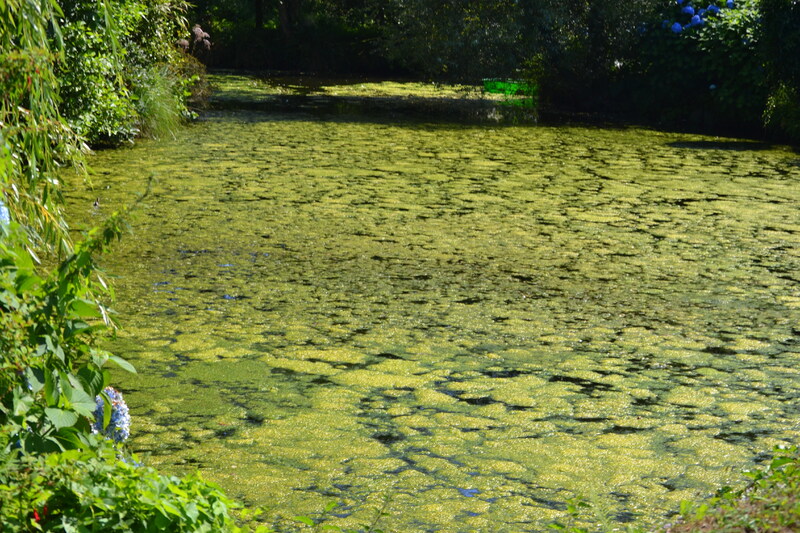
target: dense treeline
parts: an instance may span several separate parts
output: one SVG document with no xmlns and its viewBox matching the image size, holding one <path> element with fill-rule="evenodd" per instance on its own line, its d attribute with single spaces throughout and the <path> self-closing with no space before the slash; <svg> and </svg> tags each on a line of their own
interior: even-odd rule
<svg viewBox="0 0 800 533">
<path fill-rule="evenodd" d="M 98 341 L 114 327 L 107 304 L 110 293 L 94 260 L 123 231 L 123 218 L 117 213 L 75 245 L 71 240 L 61 212 L 60 172 L 72 167 L 81 172 L 87 145 L 127 141 L 139 134 L 157 134 L 172 126 L 187 109 L 187 73 L 197 69 L 192 59 L 175 49 L 174 42 L 186 31 L 181 5 L 159 0 L 6 0 L 0 1 L 0 521 L 3 531 L 217 531 L 235 529 L 230 513 L 231 502 L 215 487 L 194 476 L 181 479 L 164 476 L 135 462 L 123 446 L 131 420 L 121 395 L 111 387 L 110 362 L 133 371 L 125 360 L 98 348 Z"/>
<path fill-rule="evenodd" d="M 627 2 L 572 0 L 308 0 L 198 0 L 192 16 L 214 36 L 215 46 L 208 58 L 215 67 L 297 70 L 325 73 L 364 73 L 421 76 L 434 79 L 475 82 L 487 77 L 525 77 L 537 79 L 544 104 L 567 110 L 612 112 L 669 125 L 736 129 L 758 134 L 766 127 L 773 134 L 800 139 L 797 64 L 800 53 L 800 4 L 795 0 L 631 0 Z"/>
</svg>

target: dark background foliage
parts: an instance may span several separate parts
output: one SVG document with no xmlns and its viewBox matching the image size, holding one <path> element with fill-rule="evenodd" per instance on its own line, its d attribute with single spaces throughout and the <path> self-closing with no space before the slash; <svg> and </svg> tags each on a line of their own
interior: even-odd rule
<svg viewBox="0 0 800 533">
<path fill-rule="evenodd" d="M 798 62 L 800 57 L 799 4 L 796 0 L 737 0 L 730 9 L 723 0 L 697 2 L 670 0 L 591 1 L 581 0 L 344 0 L 199 0 L 189 16 L 203 25 L 213 37 L 214 47 L 206 59 L 212 67 L 300 71 L 321 74 L 366 74 L 476 83 L 487 77 L 536 78 L 543 106 L 567 111 L 610 112 L 634 120 L 655 122 L 665 125 L 759 135 L 767 131 L 797 139 L 798 93 Z M 722 9 L 720 15 L 704 16 L 704 24 L 674 34 L 669 27 L 678 20 L 684 26 L 691 20 L 680 11 L 689 4 L 698 12 L 713 5 Z"/>
</svg>

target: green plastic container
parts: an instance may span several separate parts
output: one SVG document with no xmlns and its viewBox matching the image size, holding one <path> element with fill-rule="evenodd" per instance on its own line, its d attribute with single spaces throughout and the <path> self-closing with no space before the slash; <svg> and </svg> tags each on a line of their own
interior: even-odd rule
<svg viewBox="0 0 800 533">
<path fill-rule="evenodd" d="M 505 79 L 493 78 L 491 79 L 484 79 L 483 82 L 485 91 L 489 93 L 502 94 L 507 96 L 522 95 L 532 97 L 536 97 L 539 88 L 534 84 L 525 81 Z"/>
</svg>

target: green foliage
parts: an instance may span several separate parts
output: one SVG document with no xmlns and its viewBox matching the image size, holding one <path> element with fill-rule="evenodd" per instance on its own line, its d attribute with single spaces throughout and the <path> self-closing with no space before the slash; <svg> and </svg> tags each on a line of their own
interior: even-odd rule
<svg viewBox="0 0 800 533">
<path fill-rule="evenodd" d="M 137 133 L 137 116 L 130 92 L 122 76 L 125 63 L 113 41 L 108 37 L 101 14 L 96 12 L 85 15 L 88 20 L 69 20 L 62 29 L 66 40 L 65 59 L 58 73 L 61 83 L 62 111 L 69 121 L 74 130 L 93 144 L 116 144 L 133 138 Z M 76 17 L 72 12 L 67 16 Z"/>
<path fill-rule="evenodd" d="M 184 2 L 166 2 L 159 0 L 127 0 L 118 2 L 73 0 L 64 2 L 65 21 L 62 31 L 65 37 L 65 56 L 58 73 L 61 83 L 62 110 L 75 130 L 94 144 L 119 144 L 139 134 L 158 135 L 175 129 L 186 113 L 186 86 L 180 79 L 180 68 L 185 59 L 175 46 L 176 39 L 185 31 Z"/>
<path fill-rule="evenodd" d="M 780 83 L 772 91 L 768 99 L 766 108 L 764 112 L 764 120 L 767 127 L 794 142 L 800 143 L 800 91 L 797 87 L 789 85 L 788 83 Z"/>
<path fill-rule="evenodd" d="M 689 15 L 681 13 L 681 6 L 673 2 L 657 23 L 651 24 L 643 41 L 642 69 L 647 82 L 636 91 L 638 107 L 648 113 L 666 122 L 690 124 L 695 126 L 732 125 L 758 126 L 766 103 L 767 87 L 759 49 L 760 15 L 756 0 L 736 0 L 735 7 L 729 9 L 721 4 L 720 14 L 706 16 L 702 25 L 688 26 Z M 679 33 L 670 29 L 676 23 L 684 27 Z"/>
<path fill-rule="evenodd" d="M 12 222 L 0 224 L 0 472 L 0 524 L 11 531 L 214 531 L 237 530 L 230 513 L 233 504 L 214 486 L 193 475 L 183 479 L 162 476 L 150 469 L 125 463 L 122 450 L 92 431 L 98 397 L 110 380 L 109 361 L 131 372 L 134 368 L 122 358 L 96 348 L 96 340 L 111 330 L 113 319 L 104 302 L 114 296 L 101 277 L 94 259 L 122 234 L 124 213 L 112 215 L 103 226 L 90 231 L 84 240 L 73 247 L 62 216 L 58 169 L 71 164 L 82 170 L 84 146 L 70 123 L 91 139 L 119 140 L 130 136 L 143 113 L 133 105 L 134 91 L 121 74 L 132 72 L 126 49 L 120 43 L 125 34 L 108 31 L 143 24 L 144 5 L 160 11 L 165 5 L 147 0 L 143 3 L 65 2 L 65 14 L 55 1 L 2 0 L 0 8 L 0 203 L 10 211 Z M 157 51 L 169 45 L 162 41 L 142 55 L 141 69 L 156 69 Z M 51 256 L 43 267 L 35 252 L 58 250 L 63 261 Z M 177 82 L 178 94 L 182 98 L 186 85 Z M 168 101 L 177 108 L 177 100 L 171 95 Z"/>
<path fill-rule="evenodd" d="M 105 367 L 107 361 L 113 361 L 128 369 L 132 368 L 118 357 L 94 348 L 95 339 L 106 331 L 111 323 L 110 311 L 100 302 L 102 294 L 109 292 L 99 277 L 97 282 L 91 281 L 97 270 L 92 257 L 120 235 L 121 225 L 119 216 L 110 219 L 104 228 L 95 230 L 48 276 L 40 276 L 35 269 L 35 261 L 12 222 L 9 233 L 0 242 L 0 308 L 1 312 L 0 350 L 4 355 L 0 367 L 0 425 L 13 447 L 26 452 L 43 452 L 88 446 L 87 436 L 94 418 L 95 398 L 110 381 Z"/>
<path fill-rule="evenodd" d="M 782 82 L 794 87 L 800 87 L 800 33 L 798 29 L 800 22 L 800 3 L 794 0 L 760 0 L 760 6 L 763 19 L 762 24 L 762 33 L 759 37 L 763 44 L 764 52 L 764 57 L 768 67 L 768 72 L 773 82 Z"/>
<path fill-rule="evenodd" d="M 698 504 L 683 502 L 681 510 L 682 519 L 667 530 L 671 533 L 681 533 L 695 531 L 715 531 L 738 532 L 757 531 L 767 533 L 772 532 L 797 531 L 800 527 L 800 454 L 796 446 L 786 448 L 776 448 L 771 462 L 765 468 L 746 473 L 751 482 L 744 488 L 737 491 L 725 486 L 709 501 Z"/>
<path fill-rule="evenodd" d="M 0 3 L 0 172 L 0 198 L 10 211 L 13 219 L 22 224 L 32 245 L 38 248 L 53 247 L 63 252 L 69 249 L 67 230 L 61 215 L 60 192 L 55 174 L 59 167 L 69 164 L 81 166 L 83 145 L 62 119 L 58 106 L 58 83 L 53 70 L 53 65 L 60 52 L 60 30 L 55 21 L 62 14 L 56 1 L 43 2 L 36 0 L 7 0 Z"/>
<path fill-rule="evenodd" d="M 549 528 L 558 531 L 563 531 L 569 533 L 588 533 L 588 530 L 575 524 L 581 520 L 581 509 L 590 509 L 592 506 L 579 497 L 574 497 L 566 501 L 567 520 L 564 522 L 554 522 L 548 525 Z"/>
<path fill-rule="evenodd" d="M 148 136 L 157 138 L 172 134 L 181 125 L 186 109 L 179 94 L 183 91 L 177 86 L 176 79 L 170 72 L 166 66 L 157 66 L 147 69 L 138 69 L 134 91 L 137 113 L 139 118 L 138 123 L 141 132 Z"/>
<path fill-rule="evenodd" d="M 770 88 L 770 94 L 765 112 L 765 123 L 772 130 L 792 141 L 800 143 L 800 31 L 800 3 L 792 0 L 761 0 L 761 9 L 763 17 L 761 39 Z"/>
<path fill-rule="evenodd" d="M 73 450 L 42 455 L 0 454 L 0 522 L 11 531 L 168 531 L 203 532 L 238 531 L 230 513 L 238 507 L 223 494 L 217 486 L 192 475 L 180 479 L 161 475 L 153 469 L 135 464 L 135 458 L 120 461 L 118 449 L 106 441 L 89 450 Z"/>
</svg>

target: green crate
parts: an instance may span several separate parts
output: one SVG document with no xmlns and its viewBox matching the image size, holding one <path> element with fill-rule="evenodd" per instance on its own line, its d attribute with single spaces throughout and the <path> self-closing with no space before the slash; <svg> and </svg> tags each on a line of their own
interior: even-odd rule
<svg viewBox="0 0 800 533">
<path fill-rule="evenodd" d="M 537 95 L 537 91 L 538 87 L 534 84 L 521 80 L 499 79 L 496 78 L 492 79 L 483 79 L 484 90 L 489 93 L 499 94 L 503 94 L 507 96 L 522 95 L 533 97 Z"/>
</svg>

